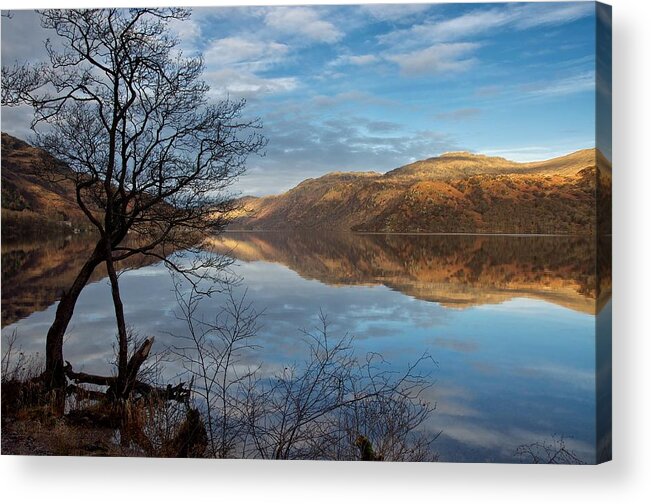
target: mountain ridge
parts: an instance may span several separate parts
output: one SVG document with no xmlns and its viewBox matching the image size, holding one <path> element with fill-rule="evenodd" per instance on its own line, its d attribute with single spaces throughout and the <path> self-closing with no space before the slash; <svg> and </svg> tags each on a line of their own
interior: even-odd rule
<svg viewBox="0 0 651 504">
<path fill-rule="evenodd" d="M 606 234 L 610 234 L 611 183 L 612 169 L 609 161 L 596 149 L 585 149 L 547 160 L 519 163 L 502 157 L 458 151 L 410 163 L 384 173 L 371 171 L 357 172 L 332 171 L 318 178 L 307 178 L 283 194 L 259 197 L 248 196 L 240 199 L 240 209 L 231 215 L 230 229 L 258 230 L 318 229 L 363 232 L 534 234 L 595 234 L 597 229 Z M 47 153 L 3 132 L 2 142 L 2 238 L 47 234 L 67 234 L 88 228 L 88 222 L 76 204 L 74 190 L 70 182 L 55 182 L 43 176 L 38 164 L 53 160 Z"/>
<path fill-rule="evenodd" d="M 597 226 L 595 209 L 598 184 L 610 198 L 610 165 L 597 149 L 584 149 L 548 160 L 520 163 L 500 157 L 466 152 L 451 152 L 411 163 L 386 172 L 330 172 L 320 177 L 307 179 L 282 194 L 242 199 L 242 209 L 235 214 L 231 229 L 255 230 L 329 228 L 363 232 L 469 232 L 567 234 L 593 234 Z"/>
</svg>

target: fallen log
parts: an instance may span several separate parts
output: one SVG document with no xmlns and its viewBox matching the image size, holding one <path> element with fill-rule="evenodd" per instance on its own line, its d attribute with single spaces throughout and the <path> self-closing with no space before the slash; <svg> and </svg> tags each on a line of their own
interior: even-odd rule
<svg viewBox="0 0 651 504">
<path fill-rule="evenodd" d="M 65 374 L 68 378 L 76 383 L 83 383 L 106 386 L 110 386 L 114 385 L 116 381 L 116 377 L 108 377 L 99 375 L 95 375 L 82 372 L 74 372 L 70 363 L 66 360 L 66 365 L 64 369 Z"/>
<path fill-rule="evenodd" d="M 141 397 L 155 397 L 162 400 L 168 401 L 172 400 L 183 404 L 189 400 L 191 393 L 191 387 L 186 388 L 184 387 L 185 383 L 181 382 L 174 386 L 168 384 L 165 388 L 159 387 L 155 387 L 149 384 L 143 382 L 137 381 L 134 386 L 133 391 L 138 393 Z"/>
<path fill-rule="evenodd" d="M 89 390 L 72 384 L 67 386 L 66 391 L 67 395 L 73 395 L 79 400 L 90 400 L 101 401 L 106 399 L 106 393 L 94 390 Z"/>
<path fill-rule="evenodd" d="M 141 398 L 154 398 L 167 401 L 172 400 L 181 403 L 187 402 L 191 396 L 192 382 L 186 389 L 184 381 L 173 386 L 169 384 L 165 387 L 159 387 L 137 380 L 138 371 L 148 356 L 153 344 L 153 338 L 146 340 L 130 360 L 127 367 L 128 371 L 126 383 L 120 394 L 116 393 L 120 384 L 118 377 L 112 376 L 105 376 L 73 371 L 71 364 L 67 360 L 64 370 L 66 377 L 75 383 L 70 385 L 67 390 L 68 394 L 81 395 L 86 394 L 87 398 L 98 400 L 106 400 L 125 399 L 135 394 Z M 106 392 L 86 390 L 78 386 L 80 384 L 88 384 L 108 387 Z"/>
<path fill-rule="evenodd" d="M 140 368 L 147 358 L 153 345 L 154 337 L 146 339 L 130 359 L 127 365 L 126 376 L 122 377 L 111 377 L 91 374 L 80 372 L 74 372 L 70 363 L 67 360 L 64 370 L 65 375 L 77 384 L 84 383 L 105 386 L 109 387 L 105 394 L 119 398 L 127 398 L 138 382 L 137 378 Z"/>
</svg>

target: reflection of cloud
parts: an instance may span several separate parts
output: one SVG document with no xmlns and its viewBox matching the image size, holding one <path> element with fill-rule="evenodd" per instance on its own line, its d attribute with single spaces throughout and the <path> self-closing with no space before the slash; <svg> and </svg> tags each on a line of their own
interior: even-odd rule
<svg viewBox="0 0 651 504">
<path fill-rule="evenodd" d="M 595 386 L 595 374 L 594 370 L 579 369 L 560 365 L 548 364 L 523 366 L 513 370 L 517 375 L 550 380 L 559 381 L 586 390 L 593 390 Z"/>
<path fill-rule="evenodd" d="M 512 429 L 502 430 L 486 428 L 472 423 L 465 423 L 457 421 L 443 428 L 442 438 L 449 438 L 467 445 L 490 450 L 494 455 L 499 453 L 503 460 L 514 460 L 514 453 L 518 446 L 549 440 L 554 433 L 531 431 L 520 429 Z M 567 449 L 575 452 L 582 460 L 590 462 L 594 460 L 594 448 L 587 443 L 567 437 L 565 441 Z"/>
<path fill-rule="evenodd" d="M 443 385 L 437 382 L 434 386 L 426 390 L 422 397 L 425 400 L 436 405 L 436 418 L 432 420 L 434 424 L 440 423 L 443 417 L 480 417 L 479 411 L 471 405 L 474 395 L 461 387 L 457 387 L 453 385 Z"/>
<path fill-rule="evenodd" d="M 458 352 L 469 353 L 476 352 L 479 347 L 478 343 L 473 341 L 463 341 L 451 338 L 439 337 L 434 338 L 434 345 L 443 348 L 451 350 Z"/>
<path fill-rule="evenodd" d="M 514 428 L 486 427 L 479 422 L 465 421 L 455 416 L 449 419 L 449 423 L 442 423 L 441 428 L 442 432 L 440 440 L 442 445 L 446 445 L 450 440 L 460 443 L 465 447 L 479 449 L 476 456 L 483 452 L 487 460 L 515 461 L 514 452 L 520 446 L 543 441 L 549 441 L 555 433 L 551 432 Z M 579 458 L 587 462 L 594 462 L 594 447 L 588 443 L 566 436 L 564 440 L 567 449 L 576 453 Z M 449 460 L 446 456 L 443 460 Z"/>
<path fill-rule="evenodd" d="M 498 431 L 479 427 L 478 425 L 463 424 L 455 422 L 448 425 L 442 425 L 443 435 L 464 443 L 484 448 L 499 448 L 510 445 L 512 441 L 509 437 Z"/>
</svg>

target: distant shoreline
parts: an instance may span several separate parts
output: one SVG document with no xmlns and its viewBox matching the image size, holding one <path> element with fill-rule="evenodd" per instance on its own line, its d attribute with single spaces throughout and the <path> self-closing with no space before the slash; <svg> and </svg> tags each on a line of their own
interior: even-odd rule
<svg viewBox="0 0 651 504">
<path fill-rule="evenodd" d="M 550 233 L 507 233 L 467 232 L 380 232 L 362 231 L 340 230 L 327 230 L 336 233 L 342 233 L 360 235 L 397 235 L 434 236 L 494 236 L 517 237 L 597 237 L 594 233 L 578 234 Z M 324 231 L 324 228 L 312 229 L 306 229 L 297 228 L 293 229 L 227 229 L 222 232 L 227 233 L 278 233 L 295 232 Z"/>
</svg>

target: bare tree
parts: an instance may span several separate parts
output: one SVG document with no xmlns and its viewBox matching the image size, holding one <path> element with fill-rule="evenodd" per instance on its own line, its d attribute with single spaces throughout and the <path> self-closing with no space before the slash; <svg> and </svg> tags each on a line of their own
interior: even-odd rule
<svg viewBox="0 0 651 504">
<path fill-rule="evenodd" d="M 400 373 L 377 354 L 369 354 L 361 361 L 353 352 L 352 337 L 347 335 L 335 340 L 329 335 L 326 317 L 320 314 L 321 327 L 302 333 L 307 356 L 304 362 L 286 365 L 281 371 L 267 375 L 264 365 L 251 363 L 252 351 L 260 347 L 256 343 L 259 314 L 244 297 L 235 297 L 232 290 L 228 290 L 225 306 L 211 319 L 202 318 L 199 308 L 201 297 L 192 291 L 185 294 L 177 284 L 176 294 L 180 309 L 177 317 L 187 324 L 188 333 L 176 335 L 177 341 L 171 351 L 191 378 L 181 378 L 195 383 L 193 392 L 204 415 L 208 436 L 209 456 L 275 459 L 379 460 L 435 460 L 431 447 L 438 434 L 428 437 L 417 432 L 435 408 L 421 396 L 430 385 L 429 374 L 421 372 L 422 365 L 432 358 L 424 354 Z"/>
<path fill-rule="evenodd" d="M 222 458 L 233 456 L 235 449 L 245 435 L 246 426 L 242 406 L 242 398 L 248 384 L 255 380 L 256 367 L 248 367 L 244 360 L 249 351 L 258 348 L 252 340 L 257 335 L 259 314 L 247 300 L 245 295 L 237 299 L 231 287 L 228 288 L 224 306 L 209 320 L 196 313 L 203 295 L 192 290 L 184 295 L 181 284 L 176 283 L 175 290 L 179 311 L 177 318 L 185 322 L 188 332 L 182 335 L 175 335 L 176 343 L 170 350 L 171 354 L 180 361 L 190 377 L 189 381 L 196 383 L 193 391 L 204 413 L 208 436 L 208 452 L 211 457 Z"/>
<path fill-rule="evenodd" d="M 524 463 L 541 464 L 556 464 L 579 465 L 584 465 L 585 461 L 578 457 L 575 452 L 567 448 L 564 436 L 552 436 L 551 441 L 542 441 L 521 445 L 516 449 L 515 453 Z"/>
<path fill-rule="evenodd" d="M 377 353 L 370 353 L 362 360 L 355 355 L 352 336 L 334 339 L 329 335 L 327 317 L 320 313 L 320 326 L 310 331 L 303 331 L 309 353 L 304 363 L 288 366 L 274 376 L 256 381 L 247 391 L 245 410 L 247 414 L 248 438 L 252 444 L 254 456 L 275 459 L 386 460 L 396 461 L 433 459 L 429 444 L 439 435 L 426 440 L 414 433 L 432 413 L 434 406 L 422 398 L 423 392 L 431 386 L 428 373 L 421 372 L 422 364 L 433 359 L 424 353 L 403 371 L 397 371 Z M 374 458 L 364 458 L 364 450 L 374 452 Z"/>
<path fill-rule="evenodd" d="M 158 258 L 197 285 L 206 276 L 218 277 L 226 259 L 200 251 L 202 236 L 224 229 L 226 215 L 234 208 L 234 200 L 225 190 L 244 170 L 247 156 L 262 151 L 266 140 L 257 133 L 261 122 L 243 118 L 244 102 L 227 100 L 214 104 L 208 102 L 209 87 L 201 79 L 203 68 L 201 57 L 185 58 L 177 48 L 178 40 L 169 32 L 169 21 L 187 19 L 190 11 L 172 8 L 161 9 L 40 10 L 42 26 L 56 33 L 58 43 L 45 42 L 50 64 L 22 65 L 2 69 L 3 105 L 29 104 L 34 110 L 35 143 L 53 155 L 57 161 L 43 167 L 51 176 L 72 181 L 78 206 L 97 231 L 97 243 L 72 285 L 64 292 L 47 335 L 45 376 L 51 388 L 65 386 L 63 339 L 78 298 L 94 269 L 104 262 L 108 271 L 119 334 L 118 390 L 125 391 L 127 371 L 127 334 L 115 263 L 138 253 Z M 182 251 L 194 252 L 182 258 Z"/>
</svg>

